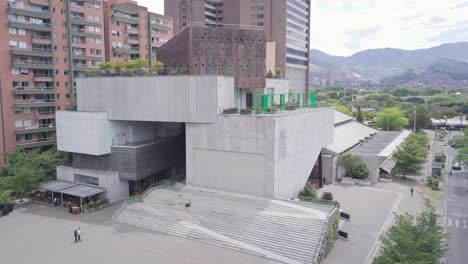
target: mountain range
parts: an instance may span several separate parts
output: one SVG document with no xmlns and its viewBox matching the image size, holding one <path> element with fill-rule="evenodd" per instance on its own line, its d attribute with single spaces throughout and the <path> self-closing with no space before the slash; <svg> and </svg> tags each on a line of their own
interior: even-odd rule
<svg viewBox="0 0 468 264">
<path fill-rule="evenodd" d="M 411 50 L 394 49 L 390 48 L 365 50 L 347 57 L 330 55 L 318 50 L 311 49 L 311 84 L 315 86 L 391 86 L 400 85 L 414 87 L 429 87 L 433 86 L 446 87 L 468 87 L 468 42 L 445 44 L 427 49 Z"/>
</svg>

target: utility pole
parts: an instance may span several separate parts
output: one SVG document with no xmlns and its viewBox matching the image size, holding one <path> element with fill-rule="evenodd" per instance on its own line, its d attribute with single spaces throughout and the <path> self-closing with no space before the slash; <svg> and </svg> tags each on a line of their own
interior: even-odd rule
<svg viewBox="0 0 468 264">
<path fill-rule="evenodd" d="M 413 127 L 413 132 L 416 132 L 416 107 L 415 105 L 414 112 L 414 121 L 413 124 L 414 122 Z"/>
</svg>

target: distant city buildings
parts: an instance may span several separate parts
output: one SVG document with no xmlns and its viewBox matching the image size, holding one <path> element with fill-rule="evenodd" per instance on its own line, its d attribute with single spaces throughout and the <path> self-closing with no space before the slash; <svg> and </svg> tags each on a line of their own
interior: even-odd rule
<svg viewBox="0 0 468 264">
<path fill-rule="evenodd" d="M 146 7 L 139 6 L 135 1 L 125 0 L 39 0 L 2 0 L 0 4 L 0 21 L 3 26 L 0 30 L 0 55 L 3 60 L 0 66 L 0 106 L 1 110 L 0 135 L 0 152 L 5 153 L 12 152 L 18 149 L 41 148 L 48 148 L 55 145 L 55 111 L 65 109 L 73 104 L 75 79 L 83 76 L 88 69 L 97 68 L 100 63 L 106 60 L 130 60 L 140 58 L 154 60 L 157 48 L 172 37 L 171 21 L 169 17 L 149 12 Z M 6 157 L 0 160 L 0 168 L 5 163 Z"/>
</svg>

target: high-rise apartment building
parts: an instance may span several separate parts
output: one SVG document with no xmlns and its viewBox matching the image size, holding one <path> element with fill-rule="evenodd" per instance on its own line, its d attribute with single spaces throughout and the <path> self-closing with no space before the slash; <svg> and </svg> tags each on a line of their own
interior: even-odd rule
<svg viewBox="0 0 468 264">
<path fill-rule="evenodd" d="M 146 8 L 140 7 L 134 1 L 71 0 L 0 0 L 0 56 L 3 60 L 0 67 L 0 152 L 7 153 L 20 149 L 41 148 L 49 148 L 55 145 L 55 111 L 70 107 L 73 103 L 75 78 L 84 76 L 86 70 L 98 67 L 103 60 L 146 58 L 150 61 L 155 59 L 155 49 L 171 37 L 170 19 L 164 16 L 148 12 Z M 0 159 L 0 168 L 6 161 L 5 157 Z"/>
<path fill-rule="evenodd" d="M 310 18 L 310 0 L 165 0 L 165 14 L 172 17 L 174 32 L 178 31 L 194 22 L 203 23 L 214 26 L 218 24 L 231 24 L 250 25 L 263 27 L 264 34 L 267 42 L 266 69 L 274 74 L 277 67 L 281 70 L 282 77 L 290 80 L 290 88 L 294 91 L 302 92 L 307 89 L 309 66 L 309 40 Z"/>
<path fill-rule="evenodd" d="M 104 4 L 105 28 L 105 45 L 109 47 L 106 51 L 106 61 L 122 61 L 138 59 L 147 59 L 150 63 L 156 59 L 156 49 L 172 37 L 171 18 L 151 12 L 145 7 L 138 5 L 136 1 L 124 0 L 106 0 Z"/>
</svg>

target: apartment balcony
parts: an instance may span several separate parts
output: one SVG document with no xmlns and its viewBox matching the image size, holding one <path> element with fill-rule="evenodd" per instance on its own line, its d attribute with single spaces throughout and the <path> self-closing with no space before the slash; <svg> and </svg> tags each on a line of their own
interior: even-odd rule
<svg viewBox="0 0 468 264">
<path fill-rule="evenodd" d="M 132 44 L 139 44 L 139 40 L 140 39 L 136 38 L 127 37 L 127 43 Z"/>
<path fill-rule="evenodd" d="M 30 0 L 30 4 L 32 4 L 42 6 L 49 6 L 49 0 Z"/>
<path fill-rule="evenodd" d="M 169 30 L 170 29 L 169 25 L 165 24 L 157 23 L 151 23 L 150 27 L 153 28 L 161 29 L 165 30 Z"/>
<path fill-rule="evenodd" d="M 53 53 L 52 49 L 32 48 L 25 48 L 27 49 L 19 48 L 11 48 L 11 54 L 14 55 L 32 56 L 39 57 L 53 57 Z"/>
<path fill-rule="evenodd" d="M 86 60 L 99 61 L 103 61 L 103 55 L 87 55 L 84 53 L 73 52 L 72 54 L 72 58 L 76 60 Z"/>
<path fill-rule="evenodd" d="M 113 48 L 113 49 L 116 53 L 125 54 L 139 54 L 140 52 L 140 50 L 135 48 L 123 47 L 116 47 L 118 48 Z"/>
<path fill-rule="evenodd" d="M 46 62 L 36 61 L 26 61 L 19 60 L 15 61 L 12 61 L 12 66 L 18 68 L 37 69 L 54 69 L 54 66 L 52 62 L 50 61 Z"/>
<path fill-rule="evenodd" d="M 72 24 L 79 25 L 86 25 L 90 26 L 101 27 L 101 25 L 100 23 L 88 21 L 83 18 L 84 17 L 76 16 L 72 16 L 71 21 Z"/>
<path fill-rule="evenodd" d="M 88 67 L 88 65 L 84 63 L 74 63 L 72 64 L 73 66 L 73 70 L 86 70 Z"/>
<path fill-rule="evenodd" d="M 42 19 L 51 19 L 51 15 L 50 11 L 33 8 L 25 5 L 21 6 L 17 4 L 13 3 L 9 3 L 8 6 L 8 12 L 9 14 L 13 14 Z"/>
<path fill-rule="evenodd" d="M 21 150 L 25 149 L 36 148 L 46 146 L 51 146 L 56 144 L 56 138 L 54 137 L 50 137 L 52 138 L 44 138 L 29 140 L 21 141 L 17 141 L 17 145 L 16 146 L 17 150 Z"/>
<path fill-rule="evenodd" d="M 85 30 L 82 30 L 72 29 L 72 34 L 73 36 L 86 37 L 101 37 L 101 33 L 89 32 L 85 32 Z"/>
<path fill-rule="evenodd" d="M 52 124 L 48 125 L 38 125 L 27 127 L 20 128 L 16 128 L 16 133 L 17 135 L 32 134 L 44 132 L 52 132 L 56 130 L 55 124 Z"/>
<path fill-rule="evenodd" d="M 49 32 L 53 31 L 52 30 L 51 24 L 48 24 L 44 23 L 40 24 L 32 23 L 28 21 L 16 20 L 9 20 L 9 24 L 8 22 L 9 27 L 11 27 L 25 29 L 36 31 Z"/>
<path fill-rule="evenodd" d="M 126 16 L 114 15 L 116 14 L 112 15 L 112 20 L 113 20 L 130 24 L 138 24 L 139 22 L 139 18 L 135 17 Z"/>
<path fill-rule="evenodd" d="M 36 99 L 34 100 L 21 100 L 15 101 L 15 107 L 48 107 L 55 106 L 56 104 L 55 100 L 51 99 Z"/>
<path fill-rule="evenodd" d="M 127 33 L 134 34 L 138 34 L 139 32 L 139 28 L 135 27 L 133 27 L 127 26 L 126 29 Z"/>
<path fill-rule="evenodd" d="M 14 94 L 17 95 L 23 95 L 27 94 L 34 95 L 39 94 L 37 95 L 44 94 L 55 94 L 55 90 L 54 87 L 37 87 L 33 88 L 25 87 L 15 87 L 13 91 Z"/>
<path fill-rule="evenodd" d="M 53 75 L 51 74 L 37 74 L 35 75 L 34 76 L 34 81 L 37 82 L 51 82 L 55 81 L 53 79 Z"/>
<path fill-rule="evenodd" d="M 44 36 L 36 35 L 32 35 L 31 40 L 33 44 L 39 44 L 50 45 L 52 44 L 52 40 L 50 36 Z"/>
</svg>

